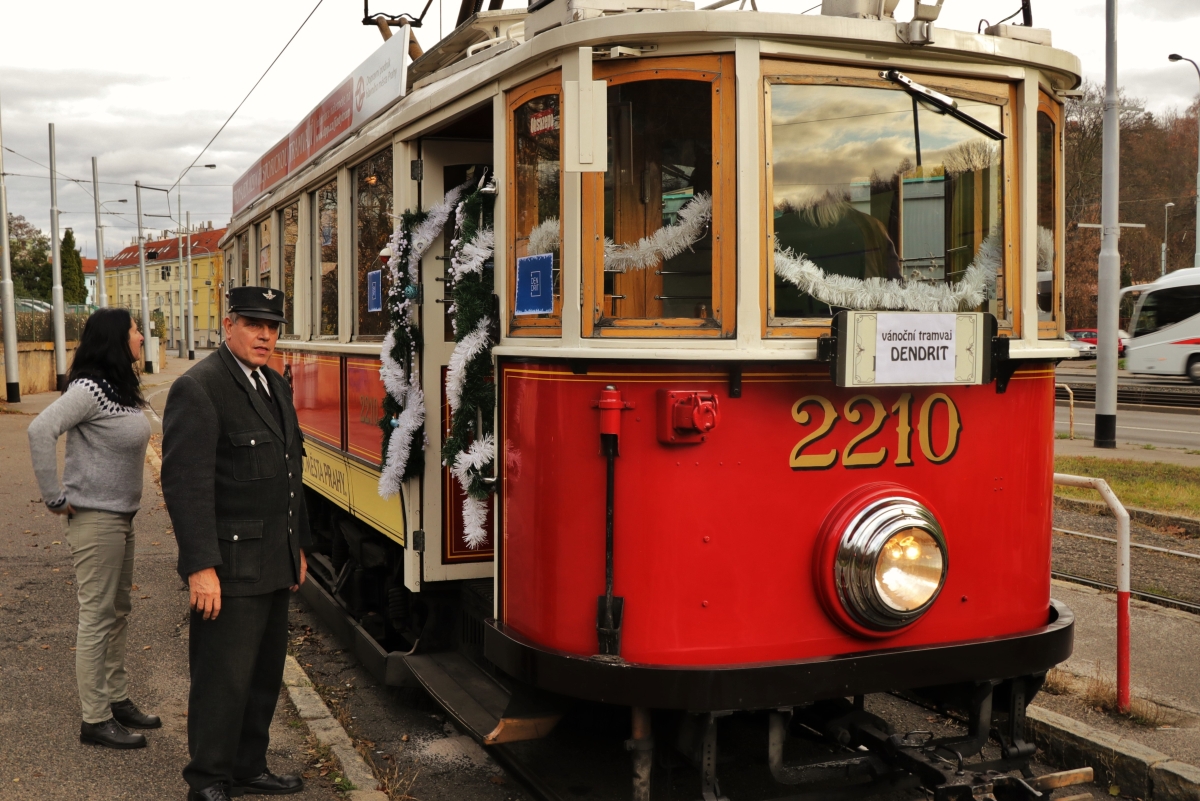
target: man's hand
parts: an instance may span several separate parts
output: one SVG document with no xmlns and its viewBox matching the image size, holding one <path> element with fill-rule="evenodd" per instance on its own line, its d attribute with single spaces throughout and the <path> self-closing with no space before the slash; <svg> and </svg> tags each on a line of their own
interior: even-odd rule
<svg viewBox="0 0 1200 801">
<path fill-rule="evenodd" d="M 201 613 L 204 620 L 214 620 L 218 617 L 221 607 L 221 599 L 220 584 L 215 568 L 211 567 L 190 574 L 188 578 L 190 594 L 190 607 L 194 610 Z"/>
<path fill-rule="evenodd" d="M 306 578 L 307 568 L 307 560 L 303 548 L 300 551 L 300 566 L 299 583 L 290 588 L 292 592 L 297 592 L 299 588 L 304 582 Z"/>
</svg>

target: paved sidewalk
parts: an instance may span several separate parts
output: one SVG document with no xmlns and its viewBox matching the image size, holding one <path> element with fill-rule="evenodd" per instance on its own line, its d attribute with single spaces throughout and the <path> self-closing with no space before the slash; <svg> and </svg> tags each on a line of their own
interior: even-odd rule
<svg viewBox="0 0 1200 801">
<path fill-rule="evenodd" d="M 1118 721 L 1087 706 L 1077 695 L 1039 695 L 1033 703 L 1072 716 L 1106 732 L 1118 733 L 1191 765 L 1200 765 L 1200 616 L 1135 600 L 1131 602 L 1131 683 L 1133 696 L 1160 704 L 1156 719 L 1139 724 Z M 1075 584 L 1055 580 L 1051 595 L 1071 608 L 1076 616 L 1074 654 L 1060 668 L 1079 677 L 1115 681 L 1116 649 L 1116 595 Z"/>
<path fill-rule="evenodd" d="M 176 548 L 169 521 L 153 471 L 147 466 L 142 509 L 135 521 L 137 557 L 127 660 L 132 698 L 145 709 L 163 717 L 164 728 L 148 732 L 148 748 L 122 752 L 79 744 L 80 711 L 75 682 L 73 650 L 77 618 L 73 569 L 65 534 L 65 521 L 45 511 L 32 471 L 25 432 L 32 415 L 58 397 L 57 392 L 27 396 L 16 410 L 0 403 L 0 532 L 0 799 L 84 801 L 118 799 L 184 799 L 186 787 L 179 773 L 186 761 L 187 641 L 187 593 L 175 572 Z M 281 700 L 273 728 L 269 764 L 277 772 L 306 772 L 308 787 L 297 799 L 333 799 L 339 796 L 315 764 L 320 755 L 308 754 L 307 731 L 288 702 Z M 166 374 L 146 376 L 149 395 L 159 390 L 191 364 L 173 358 Z M 153 399 L 160 414 L 166 392 Z"/>
</svg>

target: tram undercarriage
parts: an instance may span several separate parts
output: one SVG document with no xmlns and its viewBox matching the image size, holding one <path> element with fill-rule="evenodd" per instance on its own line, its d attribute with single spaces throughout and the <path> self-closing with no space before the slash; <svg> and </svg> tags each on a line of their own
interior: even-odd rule
<svg viewBox="0 0 1200 801">
<path fill-rule="evenodd" d="M 422 686 L 475 739 L 497 751 L 501 762 L 524 773 L 504 745 L 551 736 L 560 719 L 582 705 L 602 705 L 618 715 L 628 707 L 632 799 L 648 801 L 655 765 L 687 764 L 699 773 L 701 799 L 722 800 L 718 766 L 720 721 L 735 715 L 751 717 L 766 733 L 766 770 L 788 799 L 862 798 L 878 792 L 923 786 L 938 801 L 1042 798 L 1052 789 L 1091 781 L 1090 769 L 1034 777 L 1029 764 L 1037 748 L 1025 739 L 1025 708 L 1042 686 L 1045 669 L 1003 680 L 950 682 L 902 693 L 902 697 L 965 723 L 965 736 L 937 738 L 929 731 L 898 732 L 889 721 L 865 709 L 865 695 L 899 687 L 913 687 L 914 675 L 951 679 L 955 673 L 978 675 L 982 663 L 1001 673 L 1034 663 L 1054 664 L 1070 653 L 1074 615 L 1057 603 L 1046 628 L 1034 635 L 904 655 L 883 654 L 872 664 L 861 656 L 808 663 L 740 667 L 736 670 L 676 671 L 576 658 L 535 648 L 504 632 L 492 618 L 492 582 L 484 579 L 443 582 L 414 594 L 403 585 L 403 548 L 310 490 L 308 497 L 317 544 L 309 558 L 311 578 L 301 595 L 335 635 L 380 682 L 393 686 Z M 793 740 L 822 743 L 832 751 L 820 761 L 786 761 L 784 755 Z M 559 683 L 577 698 L 546 689 Z M 720 707 L 697 711 L 703 703 Z"/>
</svg>

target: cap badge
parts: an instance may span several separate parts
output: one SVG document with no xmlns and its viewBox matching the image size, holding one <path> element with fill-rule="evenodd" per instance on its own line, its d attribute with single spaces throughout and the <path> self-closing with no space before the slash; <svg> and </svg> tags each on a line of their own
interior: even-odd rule
<svg viewBox="0 0 1200 801">
<path fill-rule="evenodd" d="M 269 300 L 273 300 L 276 295 L 272 290 L 268 289 L 268 291 L 263 293 L 263 297 Z"/>
</svg>

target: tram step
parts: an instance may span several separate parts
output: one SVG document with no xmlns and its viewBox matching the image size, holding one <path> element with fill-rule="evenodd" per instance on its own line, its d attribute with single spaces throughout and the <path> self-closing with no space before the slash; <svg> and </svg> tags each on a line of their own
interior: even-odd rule
<svg viewBox="0 0 1200 801">
<path fill-rule="evenodd" d="M 495 745 L 545 737 L 554 727 L 562 715 L 550 700 L 519 691 L 513 695 L 463 654 L 456 651 L 406 656 L 405 660 L 413 676 L 448 713 L 475 738 L 486 745 Z"/>
</svg>

